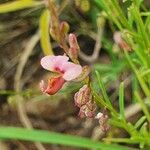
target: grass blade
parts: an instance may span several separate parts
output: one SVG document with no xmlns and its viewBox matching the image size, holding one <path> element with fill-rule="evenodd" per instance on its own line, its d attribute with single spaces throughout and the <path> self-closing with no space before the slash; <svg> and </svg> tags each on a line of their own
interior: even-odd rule
<svg viewBox="0 0 150 150">
<path fill-rule="evenodd" d="M 120 85 L 119 90 L 119 102 L 120 116 L 123 118 L 125 118 L 124 109 L 124 84 L 123 81 Z"/>
<path fill-rule="evenodd" d="M 135 126 L 136 130 L 137 129 L 145 122 L 146 118 L 146 116 L 141 117 L 136 123 Z"/>
<path fill-rule="evenodd" d="M 96 72 L 97 80 L 98 78 L 98 83 L 103 95 L 104 99 L 108 105 L 109 104 L 111 106 L 112 106 L 110 100 L 108 96 L 105 88 L 103 83 L 101 79 L 98 71 L 94 71 Z"/>
<path fill-rule="evenodd" d="M 68 135 L 52 132 L 43 131 L 39 130 L 28 129 L 11 127 L 0 127 L 0 139 L 5 140 L 11 139 L 18 140 L 22 140 L 35 142 L 39 142 L 53 144 L 58 144 L 70 146 L 76 147 L 87 148 L 101 149 L 110 150 L 131 150 L 131 148 L 128 148 L 126 147 L 113 144 L 107 144 L 99 142 L 96 142 L 89 139 L 75 136 Z"/>
<path fill-rule="evenodd" d="M 9 2 L 2 4 L 0 4 L 0 13 L 6 13 L 15 11 L 27 8 L 29 8 L 39 5 L 41 5 L 41 2 L 34 1 L 30 0 L 16 0 L 18 1 Z"/>
<path fill-rule="evenodd" d="M 48 9 L 47 9 L 45 10 L 44 10 L 40 18 L 40 24 L 39 22 L 40 26 L 40 40 L 42 49 L 44 54 L 47 55 L 51 55 L 53 54 L 52 47 L 50 42 L 49 27 L 50 14 L 48 13 L 50 13 Z"/>
<path fill-rule="evenodd" d="M 147 118 L 147 119 L 150 123 L 150 114 L 144 102 L 141 98 L 137 91 L 135 91 L 135 96 L 137 100 L 140 104 L 142 108 L 143 112 Z"/>
</svg>

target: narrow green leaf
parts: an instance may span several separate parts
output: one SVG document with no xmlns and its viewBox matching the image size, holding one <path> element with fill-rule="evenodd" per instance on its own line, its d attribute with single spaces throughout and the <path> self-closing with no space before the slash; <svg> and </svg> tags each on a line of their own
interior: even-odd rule
<svg viewBox="0 0 150 150">
<path fill-rule="evenodd" d="M 146 122 L 141 126 L 140 131 L 140 132 L 143 136 L 144 137 L 149 137 L 149 141 L 150 139 L 149 135 L 150 137 L 148 129 L 148 123 Z M 143 140 L 143 142 L 144 142 L 144 141 Z"/>
<path fill-rule="evenodd" d="M 146 116 L 144 116 L 140 118 L 136 123 L 134 127 L 137 129 L 145 122 L 146 118 Z"/>
<path fill-rule="evenodd" d="M 144 138 L 145 136 L 148 137 L 149 133 L 147 130 L 147 127 L 148 125 L 146 121 L 142 126 L 140 130 L 140 132 Z M 143 149 L 146 143 L 146 141 L 140 141 L 140 148 Z"/>
<path fill-rule="evenodd" d="M 109 2 L 105 0 L 94 0 L 95 4 L 95 7 L 96 5 L 101 12 L 101 7 L 107 14 L 109 19 L 114 21 L 114 22 L 118 27 L 121 31 L 122 30 L 122 26 L 118 19 L 118 17 L 117 19 L 115 15 L 111 15 L 112 13 L 112 9 L 109 8 L 111 7 L 107 4 L 110 4 L 110 0 Z M 116 8 L 115 9 L 116 11 Z"/>
<path fill-rule="evenodd" d="M 53 53 L 51 44 L 50 40 L 49 29 L 49 23 L 50 17 L 49 10 L 47 9 L 45 10 L 44 10 L 40 18 L 40 24 L 39 22 L 40 28 L 40 40 L 42 49 L 44 54 L 47 55 L 52 55 Z"/>
<path fill-rule="evenodd" d="M 108 142 L 122 143 L 134 144 L 138 144 L 139 141 L 133 139 L 127 138 L 105 138 L 107 139 L 103 139 Z"/>
<path fill-rule="evenodd" d="M 114 5 L 111 5 L 115 8 L 113 9 L 116 10 L 118 14 L 118 18 L 124 27 L 127 28 L 127 29 L 132 31 L 132 29 L 127 19 L 126 18 L 126 17 L 123 11 L 122 10 L 122 9 L 119 4 L 119 1 L 117 0 L 111 0 L 108 2 L 110 2 Z M 110 7 L 110 9 L 111 9 L 111 8 Z"/>
<path fill-rule="evenodd" d="M 125 118 L 124 109 L 124 84 L 123 81 L 120 85 L 119 90 L 119 102 L 120 116 L 123 118 Z"/>
<path fill-rule="evenodd" d="M 149 99 L 150 101 L 150 92 L 148 87 L 144 80 L 141 76 L 138 70 L 132 61 L 132 59 L 129 55 L 127 51 L 124 51 L 126 57 L 132 69 L 136 75 L 137 78 L 140 84 L 142 89 L 145 94 Z"/>
<path fill-rule="evenodd" d="M 108 142 L 122 143 L 134 144 L 138 144 L 139 142 L 140 141 L 136 139 L 124 138 L 105 138 L 107 139 L 103 139 Z"/>
<path fill-rule="evenodd" d="M 150 12 L 141 12 L 141 14 L 140 12 L 141 16 L 150 16 Z"/>
<path fill-rule="evenodd" d="M 104 99 L 108 105 L 109 104 L 111 106 L 112 106 L 108 95 L 105 88 L 101 78 L 100 79 L 100 75 L 98 71 L 95 71 L 98 81 L 99 86 L 102 92 Z"/>
<path fill-rule="evenodd" d="M 138 79 L 134 76 L 136 75 L 132 75 L 132 84 L 131 82 L 132 86 L 132 92 L 133 90 L 132 95 L 132 102 L 135 103 L 137 102 L 134 94 L 134 91 L 139 90 L 139 86 Z"/>
<path fill-rule="evenodd" d="M 145 26 L 145 30 L 147 30 L 149 28 L 150 20 L 150 16 L 147 16 L 144 26 Z"/>
<path fill-rule="evenodd" d="M 105 4 L 103 0 L 94 0 L 94 1 L 98 7 L 104 9 L 106 12 L 107 9 Z"/>
<path fill-rule="evenodd" d="M 4 3 L 5 4 L 0 4 L 0 13 L 6 13 L 15 11 L 27 8 L 35 7 L 35 6 L 43 4 L 41 2 L 30 0 L 16 0 L 16 1 Z"/>
<path fill-rule="evenodd" d="M 68 135 L 52 132 L 43 131 L 39 130 L 27 129 L 11 127 L 0 127 L 0 139 L 7 140 L 9 139 L 30 141 L 35 142 L 47 143 L 52 144 L 59 144 L 69 146 L 77 147 L 94 149 L 117 150 L 131 150 L 131 148 L 128 148 L 126 147 L 113 144 L 107 144 L 90 140 L 90 139 L 74 136 Z"/>
<path fill-rule="evenodd" d="M 150 123 L 150 114 L 144 102 L 141 98 L 137 91 L 135 91 L 135 96 L 137 100 L 140 104 L 144 113 L 147 118 L 147 119 Z"/>
<path fill-rule="evenodd" d="M 142 36 L 144 44 L 145 44 L 145 48 L 149 47 L 149 39 L 148 35 L 145 30 L 144 23 L 142 19 L 140 14 L 140 10 L 138 6 L 134 3 L 136 3 L 134 0 L 132 9 L 133 13 L 132 14 L 135 20 L 135 21 L 139 34 Z"/>
<path fill-rule="evenodd" d="M 99 95 L 95 92 L 93 88 L 92 89 L 92 93 L 95 100 L 95 101 L 100 108 L 101 106 L 101 105 L 105 107 L 109 110 L 110 110 L 110 111 L 114 116 L 118 116 L 118 114 L 115 109 L 107 104 Z"/>
</svg>

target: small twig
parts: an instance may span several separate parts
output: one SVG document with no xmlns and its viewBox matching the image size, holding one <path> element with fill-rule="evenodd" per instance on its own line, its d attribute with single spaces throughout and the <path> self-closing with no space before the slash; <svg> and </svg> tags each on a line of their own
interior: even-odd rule
<svg viewBox="0 0 150 150">
<path fill-rule="evenodd" d="M 27 41 L 27 47 L 26 45 L 25 49 L 20 58 L 19 63 L 17 67 L 17 70 L 16 70 L 14 86 L 16 92 L 20 92 L 22 88 L 21 83 L 21 77 L 26 63 L 28 59 L 32 52 L 32 51 L 39 40 L 40 39 L 39 32 L 39 31 L 34 35 L 33 35 L 31 39 L 30 39 L 28 43 Z M 18 114 L 20 118 L 21 123 L 27 128 L 30 129 L 32 129 L 32 125 L 26 113 L 26 111 L 24 105 L 24 100 L 22 96 L 21 95 L 17 95 L 16 97 L 17 101 L 17 104 Z M 36 146 L 38 150 L 45 150 L 45 149 L 41 143 L 35 143 L 35 147 Z"/>
<path fill-rule="evenodd" d="M 22 89 L 21 86 L 21 77 L 26 63 L 28 59 L 31 54 L 33 49 L 39 40 L 39 30 L 29 41 L 28 43 L 27 41 L 27 47 L 26 45 L 25 49 L 20 58 L 18 66 L 16 72 L 15 77 L 14 81 L 15 79 L 14 86 L 15 90 L 18 92 Z"/>
</svg>

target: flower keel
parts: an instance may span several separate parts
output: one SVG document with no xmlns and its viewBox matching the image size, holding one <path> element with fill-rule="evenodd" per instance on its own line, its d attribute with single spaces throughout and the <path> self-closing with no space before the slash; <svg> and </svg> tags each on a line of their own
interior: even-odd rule
<svg viewBox="0 0 150 150">
<path fill-rule="evenodd" d="M 48 84 L 46 85 L 43 80 L 40 82 L 40 88 L 43 93 L 46 93 L 50 95 L 53 95 L 59 91 L 62 87 L 66 81 L 60 76 L 59 77 L 55 77 L 51 78 L 48 80 Z"/>
</svg>

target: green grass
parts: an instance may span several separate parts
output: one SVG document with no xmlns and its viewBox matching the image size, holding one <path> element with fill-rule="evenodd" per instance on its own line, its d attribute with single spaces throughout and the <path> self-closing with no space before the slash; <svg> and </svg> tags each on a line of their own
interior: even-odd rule
<svg viewBox="0 0 150 150">
<path fill-rule="evenodd" d="M 0 140 L 20 140 L 53 144 L 57 144 L 75 147 L 85 148 L 89 149 L 120 150 L 133 149 L 118 144 L 121 143 L 129 145 L 138 144 L 140 148 L 150 148 L 150 132 L 149 128 L 150 118 L 149 106 L 150 98 L 150 25 L 150 13 L 144 4 L 142 0 L 134 0 L 122 1 L 121 4 L 116 0 L 94 0 L 90 2 L 93 11 L 88 12 L 95 13 L 85 17 L 93 16 L 92 18 L 94 23 L 97 21 L 98 17 L 102 14 L 107 24 L 104 30 L 104 34 L 101 39 L 102 45 L 102 51 L 104 50 L 107 55 L 109 60 L 108 63 L 94 63 L 91 72 L 92 76 L 90 84 L 92 90 L 93 98 L 101 110 L 106 109 L 108 113 L 109 119 L 108 121 L 110 125 L 118 131 L 123 130 L 127 133 L 128 137 L 126 138 L 120 138 L 120 131 L 116 138 L 115 130 L 110 130 L 109 137 L 105 137 L 106 143 L 105 141 L 96 142 L 90 139 L 58 133 L 40 130 L 30 130 L 21 128 L 9 127 L 0 127 Z M 41 35 L 41 47 L 44 54 L 53 54 L 52 47 L 50 42 L 49 27 L 49 20 L 50 18 L 48 9 L 43 9 L 43 1 L 27 0 L 23 0 L 10 2 L 12 1 L 0 5 L 0 13 L 3 14 L 30 8 L 42 7 L 43 11 L 42 15 L 38 17 L 40 24 L 39 28 Z M 125 92 L 129 92 L 128 87 L 132 87 L 130 101 L 128 101 L 128 105 L 133 104 L 139 104 L 141 107 L 141 111 L 143 111 L 143 115 L 134 122 L 129 122 L 127 117 L 125 119 L 125 113 L 127 102 Z M 116 43 L 111 39 L 115 31 L 120 31 L 123 39 L 131 48 L 131 53 L 126 48 L 122 49 L 118 47 L 119 51 L 115 53 L 113 50 Z M 35 99 L 46 99 L 44 98 L 40 98 L 39 92 L 34 93 L 26 91 L 23 91 L 19 93 L 15 93 L 14 91 L 1 90 L 0 94 L 3 95 L 15 96 L 16 94 L 20 94 L 24 97 L 28 97 Z M 75 92 L 82 86 L 82 82 L 79 84 L 71 84 L 57 93 L 60 98 L 62 94 L 67 97 L 71 93 Z M 115 103 L 108 92 L 110 88 L 116 81 L 118 86 L 113 89 L 116 95 Z M 126 88 L 125 78 L 122 79 L 122 74 L 127 73 L 130 81 Z M 95 33 L 95 24 L 91 23 L 92 29 Z M 77 20 L 82 24 L 82 19 L 81 15 Z M 116 145 L 111 143 L 119 143 Z M 81 14 L 77 14 L 77 16 Z M 144 101 L 148 101 L 148 103 Z"/>
<path fill-rule="evenodd" d="M 0 139 L 3 140 L 21 140 L 28 141 L 45 143 L 50 144 L 57 144 L 69 146 L 76 147 L 91 149 L 95 149 L 116 150 L 132 150 L 132 148 L 124 147 L 125 146 L 120 146 L 113 144 L 107 144 L 100 142 L 98 142 L 85 138 L 74 136 L 63 134 L 52 132 L 45 131 L 41 130 L 35 130 L 19 128 L 11 127 L 0 127 Z"/>
</svg>

